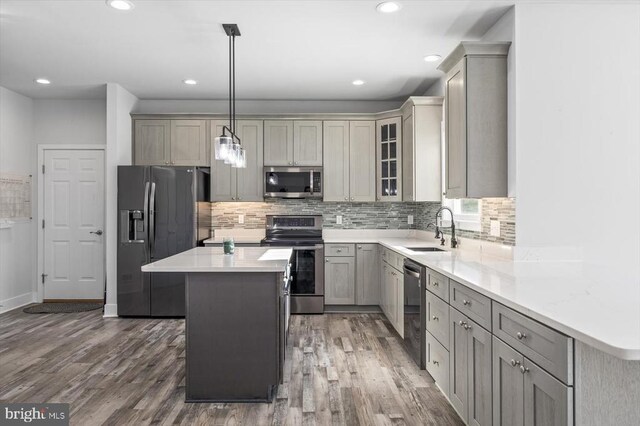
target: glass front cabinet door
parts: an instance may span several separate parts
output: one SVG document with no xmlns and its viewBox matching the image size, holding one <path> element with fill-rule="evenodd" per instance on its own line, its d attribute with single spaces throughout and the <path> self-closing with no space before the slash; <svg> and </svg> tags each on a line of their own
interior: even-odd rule
<svg viewBox="0 0 640 426">
<path fill-rule="evenodd" d="M 402 137 L 401 133 L 402 125 L 402 121 L 401 116 L 377 121 L 377 197 L 377 201 L 402 201 L 402 163 Z"/>
</svg>

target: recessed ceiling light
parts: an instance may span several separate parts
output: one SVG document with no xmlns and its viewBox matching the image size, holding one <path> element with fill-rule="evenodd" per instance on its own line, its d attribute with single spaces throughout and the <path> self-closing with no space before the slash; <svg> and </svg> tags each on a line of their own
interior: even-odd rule
<svg viewBox="0 0 640 426">
<path fill-rule="evenodd" d="M 436 54 L 431 54 L 433 55 L 428 55 L 424 57 L 424 60 L 427 62 L 435 62 L 441 59 L 441 56 Z"/>
<path fill-rule="evenodd" d="M 49 85 L 51 83 L 50 80 L 49 80 L 45 78 L 38 78 L 34 80 L 36 81 L 35 82 L 42 85 Z"/>
<path fill-rule="evenodd" d="M 366 83 L 362 80 L 358 79 L 352 82 L 353 85 L 358 86 L 364 85 Z"/>
<path fill-rule="evenodd" d="M 376 7 L 377 11 L 384 13 L 392 13 L 397 11 L 400 9 L 400 5 L 398 3 L 392 2 L 388 1 L 390 2 L 385 2 L 379 3 Z"/>
<path fill-rule="evenodd" d="M 187 79 L 183 80 L 183 83 L 189 85 L 196 85 L 197 83 L 197 81 L 193 79 Z"/>
<path fill-rule="evenodd" d="M 107 5 L 115 9 L 123 11 L 127 11 L 133 9 L 134 5 L 131 1 L 127 0 L 106 0 Z"/>
</svg>

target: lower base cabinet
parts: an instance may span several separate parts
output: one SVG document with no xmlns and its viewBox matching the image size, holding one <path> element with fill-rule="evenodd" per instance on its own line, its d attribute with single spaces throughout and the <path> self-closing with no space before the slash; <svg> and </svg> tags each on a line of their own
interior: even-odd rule
<svg viewBox="0 0 640 426">
<path fill-rule="evenodd" d="M 404 338 L 404 278 L 403 274 L 393 267 L 389 265 L 386 261 L 382 261 L 381 284 L 381 308 L 386 316 L 400 336 Z"/>
<path fill-rule="evenodd" d="M 440 389 L 448 398 L 449 394 L 449 352 L 428 330 L 426 333 L 426 369 L 433 378 Z"/>
<path fill-rule="evenodd" d="M 472 425 L 492 425 L 492 346 L 491 333 L 484 329 L 454 308 L 450 308 L 450 342 L 449 365 L 449 398 L 452 404 L 467 424 Z"/>
<path fill-rule="evenodd" d="M 493 336 L 493 412 L 494 424 L 498 426 L 566 426 L 573 425 L 573 388 L 564 384 L 549 374 L 511 347 L 497 338 Z"/>
<path fill-rule="evenodd" d="M 325 257 L 325 304 L 332 305 L 355 305 L 355 261 L 354 257 Z"/>
</svg>

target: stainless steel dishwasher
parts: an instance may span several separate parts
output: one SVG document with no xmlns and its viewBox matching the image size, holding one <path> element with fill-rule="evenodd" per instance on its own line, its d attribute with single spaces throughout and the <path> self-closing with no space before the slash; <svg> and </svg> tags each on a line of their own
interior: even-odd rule
<svg viewBox="0 0 640 426">
<path fill-rule="evenodd" d="M 404 340 L 406 348 L 416 363 L 421 369 L 425 369 L 426 351 L 425 343 L 426 321 L 425 310 L 426 302 L 426 295 L 424 291 L 424 284 L 426 280 L 426 268 L 423 266 L 409 259 L 404 260 Z"/>
</svg>

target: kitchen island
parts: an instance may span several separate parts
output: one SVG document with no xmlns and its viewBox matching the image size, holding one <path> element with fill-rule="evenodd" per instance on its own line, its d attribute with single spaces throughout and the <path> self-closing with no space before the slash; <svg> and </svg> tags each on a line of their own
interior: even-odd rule
<svg viewBox="0 0 640 426">
<path fill-rule="evenodd" d="M 143 272 L 164 273 L 186 273 L 185 316 L 186 402 L 258 402 L 271 401 L 281 380 L 288 319 L 287 314 L 287 297 L 289 277 L 289 265 L 292 252 L 290 248 L 272 249 L 259 247 L 251 248 L 236 248 L 234 255 L 225 255 L 222 248 L 198 247 L 141 267 Z"/>
</svg>

